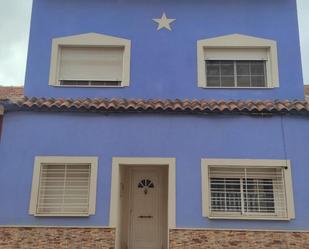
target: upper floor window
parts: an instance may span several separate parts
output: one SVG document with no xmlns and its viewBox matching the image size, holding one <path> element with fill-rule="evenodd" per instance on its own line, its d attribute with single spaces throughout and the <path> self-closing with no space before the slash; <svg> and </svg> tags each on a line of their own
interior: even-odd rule
<svg viewBox="0 0 309 249">
<path fill-rule="evenodd" d="M 130 71 L 130 41 L 120 38 L 91 33 L 88 34 L 59 38 L 53 40 L 50 75 L 50 85 L 59 86 L 97 87 L 123 87 L 129 85 Z"/>
<path fill-rule="evenodd" d="M 202 189 L 203 197 L 203 214 L 210 218 L 263 219 L 290 219 L 294 218 L 293 198 L 292 191 L 290 165 L 289 161 L 271 160 L 211 160 L 205 159 L 202 166 L 203 178 L 203 185 Z"/>
<path fill-rule="evenodd" d="M 279 87 L 277 53 L 276 42 L 269 40 L 240 35 L 230 35 L 211 39 L 201 40 L 198 41 L 198 87 L 219 88 L 266 88 Z"/>
<path fill-rule="evenodd" d="M 267 80 L 266 69 L 266 65 L 265 61 L 243 61 L 237 60 L 233 61 L 219 60 L 206 60 L 206 64 L 207 86 L 210 87 L 266 87 Z"/>
</svg>

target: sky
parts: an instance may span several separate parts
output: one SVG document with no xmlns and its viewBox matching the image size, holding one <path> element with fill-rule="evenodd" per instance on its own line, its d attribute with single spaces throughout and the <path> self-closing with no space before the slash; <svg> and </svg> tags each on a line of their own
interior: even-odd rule
<svg viewBox="0 0 309 249">
<path fill-rule="evenodd" d="M 31 10 L 32 0 L 0 0 L 0 77 L 0 85 L 12 86 L 23 85 L 24 82 L 27 52 L 30 24 Z M 300 33 L 302 58 L 304 79 L 305 83 L 309 84 L 309 7 L 309 0 L 298 0 L 298 10 Z"/>
</svg>

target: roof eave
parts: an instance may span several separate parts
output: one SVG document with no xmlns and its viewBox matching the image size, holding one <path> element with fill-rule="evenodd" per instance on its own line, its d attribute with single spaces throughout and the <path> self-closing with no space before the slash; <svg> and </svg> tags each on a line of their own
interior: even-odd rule
<svg viewBox="0 0 309 249">
<path fill-rule="evenodd" d="M 301 100 L 284 100 L 280 101 L 276 100 L 232 100 L 228 101 L 220 100 L 181 100 L 157 99 L 153 100 L 141 99 L 77 99 L 31 98 L 23 97 L 25 98 L 13 98 L 0 101 L 6 112 L 25 111 L 58 112 L 75 112 L 108 113 L 171 113 L 194 114 L 237 114 L 267 116 L 289 114 L 305 115 L 309 116 L 309 103 Z"/>
</svg>

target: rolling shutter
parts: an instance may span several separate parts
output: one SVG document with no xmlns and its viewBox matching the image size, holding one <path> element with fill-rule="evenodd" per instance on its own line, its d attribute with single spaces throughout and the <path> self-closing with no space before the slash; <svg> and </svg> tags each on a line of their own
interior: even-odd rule
<svg viewBox="0 0 309 249">
<path fill-rule="evenodd" d="M 62 47 L 60 51 L 59 81 L 106 81 L 108 82 L 113 81 L 120 82 L 122 81 L 123 65 L 123 59 L 124 47 Z"/>
</svg>

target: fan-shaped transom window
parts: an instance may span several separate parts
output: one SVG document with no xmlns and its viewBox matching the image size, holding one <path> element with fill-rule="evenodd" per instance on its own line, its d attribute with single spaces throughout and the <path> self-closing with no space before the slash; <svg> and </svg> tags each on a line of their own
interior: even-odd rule
<svg viewBox="0 0 309 249">
<path fill-rule="evenodd" d="M 146 195 L 148 194 L 148 190 L 151 189 L 155 188 L 154 187 L 154 183 L 150 180 L 148 179 L 144 179 L 142 180 L 138 183 L 138 187 L 139 189 L 143 189 L 144 194 Z"/>
<path fill-rule="evenodd" d="M 154 188 L 154 185 L 152 181 L 148 179 L 144 179 L 140 181 L 138 185 L 138 188 Z"/>
</svg>

